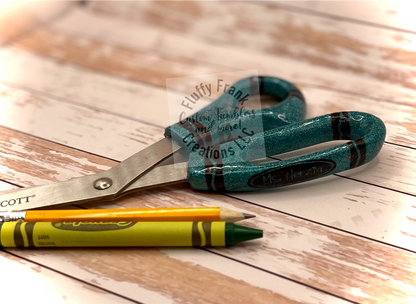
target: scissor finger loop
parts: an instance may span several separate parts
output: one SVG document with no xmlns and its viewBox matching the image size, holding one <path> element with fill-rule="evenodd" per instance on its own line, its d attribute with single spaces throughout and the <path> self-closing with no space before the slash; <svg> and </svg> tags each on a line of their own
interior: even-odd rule
<svg viewBox="0 0 416 304">
<path fill-rule="evenodd" d="M 63 204 L 111 200 L 136 190 L 188 181 L 191 187 L 196 190 L 227 191 L 250 191 L 284 186 L 307 181 L 361 166 L 375 158 L 382 146 L 385 136 L 385 126 L 381 120 L 370 114 L 358 112 L 341 112 L 304 120 L 306 109 L 304 96 L 296 86 L 289 82 L 273 77 L 257 76 L 240 80 L 218 99 L 194 115 L 227 119 L 214 119 L 201 122 L 193 115 L 165 129 L 165 138 L 134 155 L 107 171 L 98 174 L 77 178 L 64 182 L 0 193 L 0 211 L 24 210 Z M 254 164 L 249 161 L 264 158 L 333 140 L 350 140 L 342 145 L 314 153 L 285 160 L 262 164 Z M 271 107 L 258 110 L 245 108 L 247 96 L 267 95 L 277 99 L 277 104 Z M 155 167 L 178 151 L 190 157 L 186 168 L 177 164 Z"/>
</svg>

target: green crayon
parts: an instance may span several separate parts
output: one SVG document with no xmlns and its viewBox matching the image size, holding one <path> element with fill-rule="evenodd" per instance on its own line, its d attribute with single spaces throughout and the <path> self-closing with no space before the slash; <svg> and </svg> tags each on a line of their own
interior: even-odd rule
<svg viewBox="0 0 416 304">
<path fill-rule="evenodd" d="M 18 222 L 8 222 L 0 223 L 0 247 L 149 247 L 172 246 L 228 246 L 236 243 L 263 237 L 263 231 L 226 222 L 28 222 L 20 221 Z"/>
</svg>

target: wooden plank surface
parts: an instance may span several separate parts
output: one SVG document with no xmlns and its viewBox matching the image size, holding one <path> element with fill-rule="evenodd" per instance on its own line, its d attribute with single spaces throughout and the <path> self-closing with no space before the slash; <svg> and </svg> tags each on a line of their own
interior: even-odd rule
<svg viewBox="0 0 416 304">
<path fill-rule="evenodd" d="M 2 29 L 0 33 L 0 47 L 20 38 L 27 33 L 48 23 L 63 16 L 65 14 L 71 11 L 76 5 L 76 1 L 32 1 L 28 0 L 10 1 L 5 0 L 0 3 L 0 28 Z M 16 16 L 20 16 L 17 19 Z"/>
<path fill-rule="evenodd" d="M 185 78 L 173 85 L 169 78 L 208 74 L 207 81 L 215 81 L 218 73 L 252 70 L 293 81 L 303 90 L 308 102 L 307 117 L 348 110 L 369 112 L 381 118 L 387 126 L 387 140 L 376 160 L 365 166 L 342 174 L 303 184 L 266 192 L 225 195 L 192 191 L 186 184 L 144 191 L 111 203 L 85 205 L 89 208 L 111 208 L 189 206 L 219 206 L 256 214 L 246 225 L 264 230 L 265 238 L 230 248 L 198 249 L 90 249 L 29 250 L 9 249 L 0 251 L 0 263 L 22 275 L 44 282 L 58 291 L 50 298 L 57 303 L 70 293 L 69 301 L 84 303 L 96 302 L 128 303 L 413 303 L 416 299 L 416 182 L 415 35 L 411 28 L 393 17 L 382 19 L 390 14 L 392 4 L 353 2 L 340 4 L 317 2 L 314 8 L 306 2 L 295 4 L 235 2 L 106 2 L 96 1 L 72 10 L 67 14 L 31 31 L 0 49 L 0 190 L 39 185 L 103 171 L 163 137 L 163 129 L 170 123 L 167 91 L 180 99 L 195 88 L 194 77 Z M 318 149 L 312 148 L 280 155 L 285 158 Z M 406 12 L 395 5 L 396 16 L 405 16 Z M 42 285 L 32 298 L 41 300 Z M 369 6 L 374 8 L 372 16 L 367 18 Z M 69 286 L 60 294 L 60 286 Z M 41 272 L 31 270 L 35 264 Z M 360 7 L 358 15 L 350 15 Z"/>
<path fill-rule="evenodd" d="M 410 219 L 415 217 L 412 197 L 404 195 L 400 197 L 396 195 L 389 200 L 389 192 L 363 184 L 359 189 L 355 182 L 337 182 L 335 177 L 330 181 L 317 181 L 318 186 L 307 187 L 303 186 L 291 191 L 278 191 L 279 200 L 286 201 L 281 210 L 333 226 L 338 227 L 400 246 L 407 247 L 414 250 L 413 223 Z M 13 97 L 19 102 L 13 108 L 13 102 L 3 103 L 4 107 L 1 112 L 18 112 L 25 116 L 31 114 L 32 120 L 27 130 L 24 123 L 12 124 L 14 120 L 1 119 L 9 126 L 34 135 L 52 140 L 57 137 L 65 138 L 65 144 L 81 149 L 92 148 L 91 142 L 97 143 L 90 152 L 118 159 L 120 153 L 126 154 L 122 159 L 160 138 L 162 128 L 151 127 L 154 137 L 149 138 L 143 128 L 150 128 L 142 123 L 136 122 L 78 106 L 60 102 L 55 100 L 18 91 L 9 90 L 7 95 L 11 101 Z M 30 169 L 31 164 L 14 166 L 20 171 L 9 171 L 8 180 L 25 185 L 44 183 L 48 180 L 37 180 L 41 177 L 53 178 L 58 172 L 63 181 L 79 174 L 64 175 L 64 169 L 48 169 L 49 174 L 41 174 L 38 162 L 39 155 L 35 160 L 36 170 Z M 262 193 L 257 198 L 249 197 L 256 194 L 246 194 L 239 197 L 273 209 L 279 209 L 273 193 L 268 194 Z M 13 146 L 3 153 L 7 155 L 14 154 L 14 156 L 5 158 L 5 162 L 16 159 L 16 151 L 26 152 L 17 146 Z M 24 167 L 29 167 L 28 171 L 37 171 L 36 175 L 25 182 L 27 176 L 24 172 L 20 172 Z M 85 127 L 82 122 L 86 120 L 88 116 L 89 129 L 94 128 L 95 132 L 89 131 L 90 136 L 84 135 Z M 343 188 L 343 192 L 323 191 L 323 185 L 326 189 Z M 137 140 L 132 139 L 121 135 L 128 134 L 133 130 Z M 49 120 L 50 125 L 44 123 L 53 112 L 56 122 Z M 357 199 L 364 196 L 363 191 L 370 198 L 358 203 Z M 52 160 L 52 164 L 65 164 L 64 160 Z M 49 127 L 61 120 L 59 129 Z M 23 154 L 18 157 L 28 162 L 29 156 Z M 351 209 L 351 200 L 357 200 L 357 204 Z M 194 201 L 195 198 L 182 199 L 182 202 Z M 398 199 L 402 205 L 394 205 L 394 199 Z M 262 259 L 263 263 L 267 262 L 266 258 L 263 253 Z M 63 166 L 72 170 L 72 164 Z M 115 145 L 125 149 L 112 149 Z M 325 210 L 324 213 L 317 212 L 316 209 Z M 248 212 L 253 212 L 252 208 L 244 210 Z M 215 205 L 222 204 L 215 199 Z M 40 112 L 36 109 L 40 107 L 44 109 Z M 297 266 L 301 269 L 305 266 L 301 264 Z M 288 248 L 288 245 L 281 244 L 279 239 L 280 245 Z M 331 213 L 330 223 L 327 215 Z M 32 154 L 35 149 L 28 149 Z M 118 138 L 118 142 L 114 142 L 114 138 Z M 386 224 L 388 218 L 393 219 Z M 270 256 L 272 262 L 275 257 Z M 165 205 L 167 200 L 162 200 Z M 34 104 L 28 99 L 34 100 Z M 148 143 L 142 142 L 147 139 Z M 312 199 L 313 205 L 309 204 Z M 46 146 L 39 144 L 35 146 Z M 127 205 L 130 207 L 138 205 Z M 370 226 L 365 225 L 366 221 Z"/>
<path fill-rule="evenodd" d="M 227 66 L 231 57 L 239 58 L 238 53 L 234 55 L 234 49 L 220 53 L 225 55 L 221 61 L 215 46 L 219 45 L 243 49 L 247 52 L 257 54 L 270 55 L 276 59 L 295 60 L 299 63 L 298 67 L 289 68 L 284 64 L 280 65 L 278 61 L 269 61 L 269 57 L 265 57 L 261 60 L 255 60 L 256 68 L 262 67 L 261 62 L 269 67 L 268 72 L 273 70 L 273 74 L 284 72 L 286 77 L 291 80 L 306 81 L 310 70 L 317 72 L 316 68 L 340 71 L 350 79 L 337 84 L 339 77 L 333 77 L 328 73 L 321 73 L 318 78 L 314 72 L 314 82 L 327 87 L 342 89 L 375 97 L 381 96 L 386 99 L 414 102 L 416 45 L 415 34 L 403 33 L 403 39 L 399 41 L 395 37 L 397 33 L 378 29 L 353 23 L 349 24 L 315 16 L 300 15 L 296 13 L 258 5 L 248 2 L 193 2 L 189 5 L 179 2 L 147 2 L 135 1 L 126 6 L 118 6 L 115 2 L 95 3 L 90 7 L 101 14 L 120 17 L 123 21 L 119 26 L 127 25 L 125 20 L 132 20 L 143 28 L 155 27 L 156 37 L 149 41 L 151 35 L 140 35 L 139 31 L 140 27 L 126 27 L 123 36 L 106 36 L 108 40 L 124 39 L 127 44 L 135 44 L 146 48 L 148 42 L 155 48 L 162 48 L 170 53 L 173 49 L 164 47 L 165 36 L 175 33 L 198 42 L 202 40 L 209 41 L 204 53 L 196 53 L 205 61 L 214 62 L 209 57 L 209 53 L 217 55 L 215 62 Z M 95 26 L 81 31 L 103 36 L 107 33 L 104 29 L 119 33 L 116 27 L 109 27 L 110 19 L 108 23 L 94 22 Z M 187 57 L 198 49 L 199 45 L 181 40 L 182 52 Z M 386 83 L 383 92 L 375 93 L 377 85 L 373 82 Z M 244 56 L 246 63 L 238 66 L 244 67 L 251 63 L 250 56 Z M 81 23 L 71 21 L 69 28 L 79 30 L 73 25 Z M 134 38 L 134 34 L 139 35 L 140 39 L 126 39 L 127 35 Z M 79 18 L 73 14 L 69 18 Z M 247 15 L 252 17 L 247 22 Z M 66 26 L 65 19 L 61 24 Z"/>
<path fill-rule="evenodd" d="M 414 206 L 414 193 L 415 169 L 411 169 L 415 161 L 414 150 L 397 146 L 386 144 L 379 155 L 377 160 L 365 166 L 340 174 L 354 180 L 334 176 L 308 183 L 309 187 L 303 185 L 286 188 L 259 194 L 254 193 L 238 195 L 239 198 L 294 214 L 298 216 L 350 231 L 399 246 L 416 250 L 413 231 L 416 212 Z M 18 90 L 5 86 L 0 86 L 0 92 L 7 97 L 1 105 L 0 113 L 6 113 L 1 119 L 5 126 L 33 135 L 62 143 L 73 147 L 121 161 L 138 151 L 157 141 L 163 137 L 163 128 L 126 118 L 127 113 L 117 116 L 78 105 L 63 103 L 54 99 Z M 24 116 L 32 116 L 30 121 L 15 120 L 11 113 L 18 113 Z M 276 204 L 275 195 L 285 203 Z M 109 96 L 109 100 L 114 100 L 118 95 Z M 55 124 L 60 124 L 60 128 L 51 128 Z M 312 197 L 313 205 L 307 204 Z M 395 193 L 390 190 L 395 190 L 403 193 Z M 137 110 L 131 112 L 140 112 L 140 106 Z M 152 97 L 147 100 L 152 103 Z"/>
<path fill-rule="evenodd" d="M 328 300 L 343 303 L 343 301 L 336 298 L 270 274 L 264 273 L 251 267 L 206 252 L 178 254 L 178 250 L 99 250 L 64 250 L 52 251 L 39 249 L 35 251 L 9 250 L 10 252 L 79 278 L 91 284 L 103 285 L 112 292 L 126 294 L 125 287 L 130 286 L 127 296 L 133 300 L 142 301 L 149 297 L 151 302 L 156 302 L 158 293 L 166 297 L 159 299 L 164 303 L 171 298 L 176 298 L 180 302 L 194 302 L 198 299 L 208 301 L 216 288 L 222 291 L 216 294 L 221 295 L 223 289 L 247 290 L 257 298 L 253 298 L 246 294 L 223 295 L 228 302 L 242 302 L 245 297 L 251 303 L 263 303 L 272 299 L 282 301 L 282 303 L 293 303 L 304 301 L 311 303 Z M 3 128 L 1 132 L 2 146 L 1 155 L 1 164 L 10 166 L 10 160 L 17 162 L 16 171 L 7 176 L 8 181 L 24 186 L 42 184 L 38 176 L 48 176 L 51 181 L 67 180 L 69 178 L 102 171 L 107 167 L 113 166 L 116 162 L 35 138 Z M 221 200 L 195 196 L 186 186 L 178 189 L 161 189 L 144 192 L 138 195 L 117 201 L 117 207 L 126 207 L 187 206 L 191 200 L 194 206 L 219 204 L 223 206 L 228 205 L 237 210 L 245 204 L 234 200 L 232 206 Z M 201 276 L 200 284 L 207 285 L 203 282 L 211 282 L 211 287 L 202 293 L 198 284 L 189 284 L 189 280 L 194 280 Z M 156 282 L 167 273 L 172 277 L 159 286 Z M 101 264 L 111 260 L 112 269 L 119 269 L 113 273 Z M 212 303 L 223 303 L 223 298 L 219 296 L 217 299 L 212 299 Z M 43 156 L 43 161 L 39 163 L 33 153 Z M 260 282 L 255 283 L 251 278 L 263 278 Z M 240 260 L 231 250 L 228 254 Z M 245 274 L 241 277 L 236 277 L 236 272 Z M 245 255 L 246 250 L 241 248 L 240 254 Z M 13 153 L 13 157 L 2 157 Z M 59 172 L 59 175 L 54 175 L 50 172 Z M 122 257 L 128 255 L 128 262 Z M 133 290 L 131 284 L 138 285 Z M 87 262 L 95 259 L 95 263 Z M 270 282 L 266 286 L 261 283 Z M 106 280 L 98 279 L 105 276 Z M 283 290 L 279 286 L 286 286 Z M 249 263 L 250 257 L 245 260 Z M 117 285 L 115 281 L 122 282 Z M 155 294 L 150 291 L 157 290 Z"/>
<path fill-rule="evenodd" d="M 351 3 L 351 1 L 278 1 L 258 2 L 259 4 L 266 5 L 279 6 L 285 9 L 293 9 L 298 12 L 306 14 L 315 14 L 348 22 L 358 23 L 380 28 L 396 30 L 398 33 L 405 32 L 416 33 L 416 25 L 413 18 L 412 12 L 414 8 L 413 3 L 404 0 L 376 1 L 367 0 L 361 1 L 353 1 L 356 3 Z M 397 35 L 397 38 L 400 39 L 401 35 Z"/>
<path fill-rule="evenodd" d="M 117 303 L 124 304 L 134 303 L 122 297 L 109 293 L 98 286 L 88 284 L 61 274 L 48 268 L 21 257 L 0 251 L 0 264 L 3 274 L 0 279 L 1 286 L 8 286 L 2 289 L 2 300 L 5 303 L 28 303 L 33 302 L 33 299 L 42 299 L 42 303 L 49 304 L 74 303 L 104 303 L 113 304 Z M 55 285 L 55 289 L 50 287 Z"/>
<path fill-rule="evenodd" d="M 11 47 L 0 51 L 0 63 L 5 71 L 14 71 L 20 66 L 30 62 L 25 73 L 0 73 L 0 80 L 9 85 L 44 93 L 57 98 L 65 99 L 72 103 L 83 104 L 91 108 L 101 109 L 104 103 L 107 111 L 124 116 L 128 116 L 149 123 L 164 127 L 169 125 L 168 112 L 169 105 L 166 90 L 166 80 L 161 78 L 149 80 L 149 76 L 158 71 L 149 71 L 147 67 L 139 64 L 131 67 L 136 82 L 110 76 L 123 76 L 125 72 L 124 64 L 113 62 L 111 69 L 102 74 L 102 64 L 100 60 L 89 62 L 88 58 L 89 48 L 76 49 L 63 58 L 67 61 L 72 61 L 77 66 L 63 65 L 60 61 L 49 60 L 16 47 Z M 416 111 L 413 106 L 401 105 L 344 92 L 331 91 L 305 84 L 298 85 L 303 91 L 307 101 L 307 117 L 313 117 L 339 111 L 350 110 L 368 112 L 378 116 L 383 120 L 387 128 L 387 142 L 403 146 L 416 147 Z M 178 97 L 182 97 L 193 90 L 194 80 L 190 78 L 182 80 L 180 86 L 170 86 L 169 90 L 175 90 Z M 178 62 L 174 62 L 172 67 L 168 67 L 164 64 L 165 72 L 169 73 L 171 77 L 183 73 L 189 72 L 189 65 Z M 212 74 L 218 71 L 209 64 L 200 63 L 192 72 L 203 74 L 207 73 Z M 48 39 L 37 38 L 36 44 L 43 45 Z M 76 42 L 67 41 L 65 48 L 72 48 Z M 144 102 L 137 101 L 137 94 L 141 94 Z M 215 83 L 216 74 L 211 77 L 211 83 Z M 139 52 L 132 52 L 132 56 L 140 56 Z M 117 103 L 110 102 L 117 96 Z M 87 67 L 90 69 L 81 69 L 76 67 Z M 41 55 L 48 55 L 52 53 L 46 52 Z"/>
<path fill-rule="evenodd" d="M 217 205 L 258 215 L 255 220 L 245 223 L 250 226 L 263 229 L 268 236 L 259 244 L 245 244 L 228 249 L 214 249 L 210 251 L 268 272 L 280 275 L 353 301 L 396 301 L 398 304 L 416 291 L 412 285 L 416 276 L 413 272 L 416 261 L 416 254 L 357 237 L 346 233 L 254 205 L 247 205 L 245 202 L 217 194 L 208 194 L 192 192 L 187 186 L 179 187 L 170 188 L 160 188 L 143 192 L 117 201 L 118 206 L 127 208 L 136 207 L 187 206 L 191 201 L 193 206 L 208 205 Z M 38 176 L 31 178 L 29 172 L 37 171 L 37 175 L 53 176 L 50 172 L 66 173 L 59 176 L 57 180 L 65 180 L 72 176 L 82 175 L 97 166 L 107 164 L 114 165 L 114 162 L 44 141 L 34 139 L 16 132 L 3 129 L 2 134 L 4 141 L 1 146 L 8 147 L 0 151 L 2 155 L 10 154 L 10 151 L 21 151 L 14 154 L 14 161 L 22 164 L 7 180 L 24 185 L 34 184 Z M 72 269 L 71 273 L 76 272 L 78 267 L 86 267 L 95 273 L 103 274 L 106 270 L 99 263 L 107 258 L 108 251 L 82 251 L 82 255 L 75 251 L 59 251 L 71 265 L 50 264 L 50 250 L 40 250 L 46 257 L 42 258 L 30 252 L 13 250 L 14 253 L 66 272 Z M 154 249 L 150 254 L 142 255 L 142 250 L 129 251 L 129 263 L 124 264 L 121 258 L 112 260 L 113 267 L 123 272 L 125 280 L 131 275 L 133 265 L 141 265 L 141 271 L 152 277 L 158 277 L 158 271 L 173 273 L 170 258 L 166 262 L 161 258 L 158 263 L 168 263 L 160 269 L 155 269 L 152 261 L 160 254 Z M 175 250 L 163 250 L 163 254 L 188 262 L 196 262 L 189 254 L 187 259 Z M 49 156 L 40 164 L 36 161 L 28 162 L 33 152 Z M 187 285 L 188 276 L 184 276 L 181 284 L 177 277 L 175 282 L 183 288 Z M 203 261 L 212 259 L 208 257 L 197 259 L 198 264 L 210 269 Z M 150 283 L 146 277 L 141 277 L 140 284 L 148 287 Z M 120 250 L 113 250 L 110 254 L 120 257 Z M 381 294 L 372 286 L 377 286 L 386 291 Z M 93 257 L 97 259 L 97 263 L 86 264 Z M 261 304 L 268 300 L 265 294 L 265 298 L 257 299 Z M 391 267 L 395 268 L 396 274 L 388 274 Z M 175 264 L 177 271 L 184 272 L 180 265 Z M 350 286 L 360 286 L 360 291 L 350 288 Z M 2 164 L 11 158 L 1 158 Z M 406 261 L 397 266 L 398 260 Z M 195 293 L 191 288 L 187 294 Z M 220 260 L 214 264 L 226 263 Z M 362 280 L 369 284 L 361 285 Z M 224 279 L 212 278 L 222 282 Z M 244 267 L 238 264 L 232 267 Z M 388 259 L 392 254 L 395 259 Z M 111 289 L 119 294 L 118 289 Z M 248 301 L 253 304 L 254 299 Z M 353 272 L 357 277 L 352 277 Z M 77 159 L 81 160 L 76 164 Z"/>
</svg>

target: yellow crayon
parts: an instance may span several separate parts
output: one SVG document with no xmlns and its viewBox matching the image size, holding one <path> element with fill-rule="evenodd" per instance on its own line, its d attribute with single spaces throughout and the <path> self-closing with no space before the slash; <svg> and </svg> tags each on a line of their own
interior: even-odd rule
<svg viewBox="0 0 416 304">
<path fill-rule="evenodd" d="M 235 243 L 262 237 L 262 230 L 255 229 L 224 222 L 27 222 L 20 221 L 0 223 L 0 247 L 147 247 L 170 246 L 223 246 L 234 245 Z"/>
</svg>

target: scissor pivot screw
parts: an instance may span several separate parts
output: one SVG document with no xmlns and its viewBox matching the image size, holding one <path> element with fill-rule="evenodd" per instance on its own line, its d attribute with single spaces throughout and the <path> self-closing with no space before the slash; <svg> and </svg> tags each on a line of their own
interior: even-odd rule
<svg viewBox="0 0 416 304">
<path fill-rule="evenodd" d="M 93 185 L 94 185 L 94 189 L 95 188 L 98 190 L 104 190 L 110 188 L 113 182 L 112 181 L 110 178 L 104 177 L 106 178 L 101 178 L 95 181 Z"/>
</svg>

